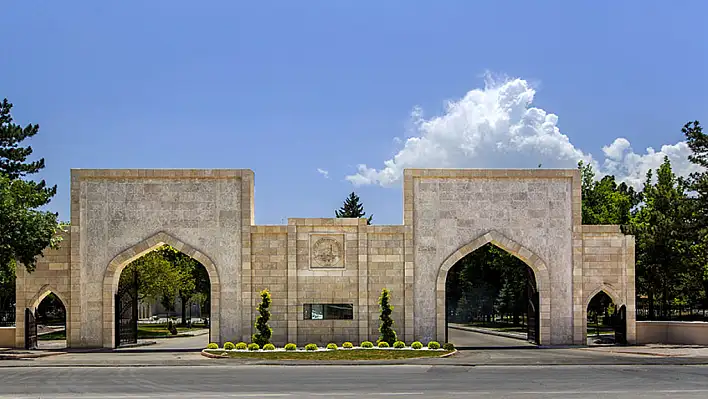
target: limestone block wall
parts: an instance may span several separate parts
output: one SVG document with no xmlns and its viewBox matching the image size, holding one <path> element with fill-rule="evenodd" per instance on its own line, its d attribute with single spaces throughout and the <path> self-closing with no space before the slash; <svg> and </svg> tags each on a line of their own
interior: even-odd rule
<svg viewBox="0 0 708 399">
<path fill-rule="evenodd" d="M 364 219 L 312 219 L 290 218 L 288 222 L 288 239 L 294 249 L 295 256 L 289 256 L 289 268 L 295 270 L 296 278 L 287 281 L 295 286 L 288 289 L 295 297 L 295 306 L 289 309 L 289 320 L 297 320 L 297 327 L 289 329 L 290 341 L 302 344 L 312 342 L 325 344 L 330 341 L 342 342 L 359 336 L 359 322 L 362 310 L 359 299 L 359 243 L 360 225 Z M 304 304 L 353 304 L 354 320 L 304 320 Z M 338 248 L 340 256 L 332 265 L 317 264 L 315 250 L 320 239 L 333 240 L 331 244 Z"/>
<path fill-rule="evenodd" d="M 80 320 L 75 319 L 75 315 L 79 313 L 75 303 L 72 303 L 70 266 L 71 262 L 71 235 L 67 232 L 60 234 L 62 240 L 58 249 L 46 249 L 43 256 L 38 257 L 36 268 L 32 273 L 28 273 L 23 265 L 17 268 L 16 299 L 16 317 L 15 346 L 19 348 L 24 347 L 25 317 L 25 309 L 29 308 L 34 311 L 41 301 L 50 293 L 54 293 L 62 302 L 66 310 L 66 318 L 67 337 L 76 337 L 80 326 Z"/>
<path fill-rule="evenodd" d="M 404 226 L 369 226 L 366 228 L 368 245 L 368 306 L 367 310 L 369 315 L 368 320 L 369 329 L 367 339 L 375 341 L 378 337 L 380 307 L 378 303 L 378 299 L 383 288 L 390 289 L 392 297 L 394 327 L 399 338 L 408 342 L 412 342 L 412 337 L 406 337 L 405 332 L 406 323 L 405 310 L 405 299 L 406 292 L 404 278 Z"/>
<path fill-rule="evenodd" d="M 636 339 L 635 280 L 635 246 L 634 237 L 622 233 L 618 225 L 583 225 L 582 244 L 582 258 L 583 262 L 582 275 L 582 286 L 575 290 L 575 298 L 581 298 L 580 302 L 582 307 L 581 330 L 584 337 L 587 330 L 587 308 L 591 299 L 599 292 L 603 291 L 610 296 L 617 307 L 626 305 L 627 323 L 627 338 L 629 343 L 634 343 Z"/>
<path fill-rule="evenodd" d="M 409 169 L 404 172 L 404 225 L 412 227 L 414 254 L 414 312 L 415 338 L 426 340 L 438 337 L 437 315 L 444 311 L 444 301 L 437 301 L 438 291 L 444 290 L 444 275 L 442 284 L 438 284 L 438 274 L 444 261 L 468 244 L 491 232 L 528 253 L 526 259 L 541 259 L 547 267 L 547 272 L 535 269 L 537 281 L 549 280 L 549 284 L 541 291 L 541 344 L 572 344 L 574 340 L 573 319 L 573 272 L 574 268 L 582 268 L 581 258 L 574 259 L 574 246 L 579 246 L 581 230 L 580 176 L 577 170 L 479 170 Z"/>
<path fill-rule="evenodd" d="M 254 326 L 258 314 L 257 307 L 261 301 L 259 294 L 261 290 L 266 289 L 270 291 L 272 298 L 270 326 L 273 330 L 272 342 L 277 345 L 284 345 L 288 338 L 287 334 L 288 322 L 287 316 L 288 302 L 288 281 L 287 244 L 288 238 L 286 226 L 252 226 L 251 231 L 251 270 L 244 270 L 244 274 L 250 272 L 252 285 L 251 302 L 243 304 L 246 311 L 250 310 L 249 327 L 243 330 L 245 336 L 238 339 L 250 342 L 249 334 L 256 332 Z"/>
<path fill-rule="evenodd" d="M 210 273 L 212 284 L 212 341 L 222 341 L 222 337 L 233 337 L 243 328 L 241 306 L 241 285 L 242 257 L 250 260 L 250 228 L 253 212 L 253 172 L 249 170 L 132 170 L 72 170 L 71 185 L 71 210 L 72 242 L 76 243 L 72 258 L 72 297 L 77 298 L 81 324 L 77 343 L 85 347 L 112 347 L 114 343 L 114 306 L 113 293 L 122 267 L 145 252 L 163 243 L 149 239 L 161 234 L 181 247 L 189 248 L 189 255 L 199 254 L 206 263 L 214 265 Z"/>
</svg>

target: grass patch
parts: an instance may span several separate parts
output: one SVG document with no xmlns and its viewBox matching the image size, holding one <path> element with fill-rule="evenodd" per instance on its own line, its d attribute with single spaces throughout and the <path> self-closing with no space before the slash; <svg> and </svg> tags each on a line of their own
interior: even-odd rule
<svg viewBox="0 0 708 399">
<path fill-rule="evenodd" d="M 50 333 L 39 335 L 38 335 L 37 339 L 41 341 L 52 340 L 65 340 L 66 338 L 66 330 L 61 330 L 59 331 L 55 331 Z"/>
<path fill-rule="evenodd" d="M 167 324 L 138 324 L 138 338 L 153 338 L 168 337 L 172 335 L 167 328 Z M 185 333 L 203 330 L 200 328 L 193 328 L 177 327 L 178 334 Z"/>
<path fill-rule="evenodd" d="M 220 355 L 225 353 L 228 357 L 235 358 L 272 360 L 389 360 L 418 358 L 437 357 L 451 352 L 449 351 L 407 350 L 354 349 L 356 350 L 342 350 L 307 352 L 293 352 L 289 351 L 283 352 L 225 352 L 222 350 L 208 350 L 207 353 Z"/>
</svg>

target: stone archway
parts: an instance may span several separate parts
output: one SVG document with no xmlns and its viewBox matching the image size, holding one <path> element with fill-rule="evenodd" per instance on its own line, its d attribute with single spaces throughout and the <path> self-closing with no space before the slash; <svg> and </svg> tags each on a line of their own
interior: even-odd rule
<svg viewBox="0 0 708 399">
<path fill-rule="evenodd" d="M 220 342 L 220 282 L 218 271 L 212 260 L 207 256 L 198 250 L 176 238 L 164 232 L 160 232 L 123 251 L 111 260 L 106 269 L 103 280 L 103 347 L 111 348 L 115 347 L 115 306 L 114 295 L 118 287 L 121 272 L 129 263 L 162 245 L 167 244 L 198 261 L 205 267 L 209 276 L 211 289 L 210 329 L 211 341 Z"/>
<path fill-rule="evenodd" d="M 617 311 L 619 311 L 623 306 L 626 310 L 626 301 L 621 297 L 617 291 L 607 284 L 603 283 L 597 287 L 583 298 L 582 320 L 583 328 L 583 344 L 587 343 L 588 339 L 588 308 L 593 298 L 600 293 L 606 294 L 612 301 Z M 626 335 L 626 320 L 624 320 L 624 325 L 623 330 Z M 614 324 L 615 331 L 617 331 L 618 326 Z"/>
<path fill-rule="evenodd" d="M 529 266 L 534 271 L 539 297 L 539 319 L 540 329 L 539 345 L 548 344 L 550 340 L 550 281 L 547 266 L 543 260 L 527 248 L 497 232 L 492 230 L 458 249 L 444 260 L 438 272 L 436 288 L 436 330 L 438 338 L 445 337 L 446 329 L 445 316 L 445 291 L 448 272 L 459 260 L 483 246 L 490 243 L 517 257 Z"/>
</svg>

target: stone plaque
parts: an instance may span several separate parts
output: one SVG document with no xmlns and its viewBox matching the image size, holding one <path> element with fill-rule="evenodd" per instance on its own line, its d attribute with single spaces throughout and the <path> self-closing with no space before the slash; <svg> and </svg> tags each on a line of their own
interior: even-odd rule
<svg viewBox="0 0 708 399">
<path fill-rule="evenodd" d="M 311 260 L 310 264 L 312 268 L 344 268 L 344 254 L 343 235 L 311 235 L 311 249 L 310 254 Z"/>
</svg>

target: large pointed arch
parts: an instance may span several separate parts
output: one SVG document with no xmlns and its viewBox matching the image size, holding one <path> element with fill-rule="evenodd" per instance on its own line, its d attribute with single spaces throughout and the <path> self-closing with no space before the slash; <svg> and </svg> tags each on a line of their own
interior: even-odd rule
<svg viewBox="0 0 708 399">
<path fill-rule="evenodd" d="M 445 337 L 446 328 L 445 317 L 445 293 L 447 276 L 449 271 L 458 261 L 486 244 L 490 243 L 517 257 L 525 263 L 533 270 L 539 295 L 539 315 L 540 331 L 539 344 L 550 344 L 550 280 L 547 266 L 540 257 L 527 248 L 496 231 L 491 230 L 459 248 L 444 260 L 438 273 L 436 291 L 437 337 Z"/>
<path fill-rule="evenodd" d="M 206 255 L 197 249 L 165 232 L 160 232 L 123 251 L 114 257 L 109 263 L 104 274 L 103 283 L 103 346 L 109 348 L 115 347 L 115 305 L 114 296 L 118 287 L 121 272 L 128 264 L 155 249 L 166 244 L 191 257 L 201 263 L 205 268 L 209 276 L 211 289 L 210 329 L 212 342 L 220 342 L 219 333 L 220 316 L 219 312 L 220 292 L 220 283 L 218 271 L 213 261 Z"/>
</svg>

